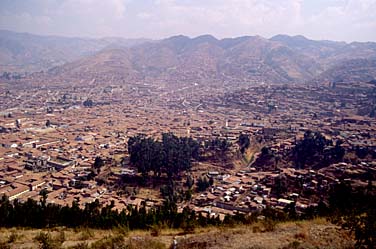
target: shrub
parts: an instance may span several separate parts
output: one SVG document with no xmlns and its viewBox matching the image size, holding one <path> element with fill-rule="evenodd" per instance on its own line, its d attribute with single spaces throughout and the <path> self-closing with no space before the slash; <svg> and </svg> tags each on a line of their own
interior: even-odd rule
<svg viewBox="0 0 376 249">
<path fill-rule="evenodd" d="M 53 240 L 51 237 L 50 233 L 41 232 L 36 236 L 34 237 L 34 241 L 38 242 L 39 244 L 39 248 L 42 249 L 55 249 L 60 248 L 60 244 Z"/>
<path fill-rule="evenodd" d="M 294 235 L 295 240 L 296 239 L 304 240 L 308 237 L 307 236 L 305 233 L 301 232 Z"/>
<path fill-rule="evenodd" d="M 131 238 L 127 247 L 127 249 L 142 249 L 146 248 L 151 249 L 165 249 L 166 247 L 163 243 L 157 240 L 150 238 L 146 237 L 146 238 L 137 237 L 135 238 Z"/>
<path fill-rule="evenodd" d="M 11 248 L 9 244 L 5 242 L 0 242 L 0 249 L 10 249 Z"/>
<path fill-rule="evenodd" d="M 81 232 L 80 236 L 80 240 L 87 240 L 94 237 L 94 235 L 90 229 L 86 228 Z"/>
<path fill-rule="evenodd" d="M 129 228 L 128 226 L 120 225 L 122 226 L 118 226 L 115 230 L 117 234 L 124 236 L 128 236 L 129 232 Z"/>
<path fill-rule="evenodd" d="M 283 249 L 296 249 L 301 248 L 300 246 L 300 242 L 296 241 L 292 241 L 294 242 L 290 242 L 287 246 L 283 247 Z"/>
<path fill-rule="evenodd" d="M 210 246 L 208 242 L 206 241 L 196 241 L 189 238 L 181 238 L 183 239 L 179 239 L 177 243 L 177 248 L 182 249 L 200 249 L 207 248 Z M 172 244 L 170 247 L 170 249 L 175 249 L 174 245 Z"/>
<path fill-rule="evenodd" d="M 55 239 L 56 242 L 60 244 L 63 244 L 65 242 L 66 238 L 66 236 L 64 231 L 60 231 Z"/>
<path fill-rule="evenodd" d="M 8 242 L 7 240 L 8 243 L 12 243 L 16 242 L 19 238 L 20 236 L 14 231 L 12 231 L 8 238 Z"/>
<path fill-rule="evenodd" d="M 124 242 L 124 238 L 122 235 L 118 235 L 116 236 L 112 236 L 106 237 L 95 242 L 89 247 L 92 249 L 105 249 L 109 248 L 118 249 L 126 249 L 128 248 Z"/>
<path fill-rule="evenodd" d="M 151 236 L 156 237 L 158 237 L 160 235 L 161 231 L 161 227 L 158 225 L 153 225 L 151 228 L 151 233 L 150 231 Z"/>
<path fill-rule="evenodd" d="M 261 231 L 260 227 L 258 226 L 253 226 L 252 228 L 252 232 L 255 233 L 260 233 Z"/>
<path fill-rule="evenodd" d="M 262 223 L 264 228 L 266 232 L 270 232 L 275 231 L 275 230 L 277 223 L 277 222 L 271 219 L 267 219 L 269 218 L 265 219 Z"/>
<path fill-rule="evenodd" d="M 89 245 L 85 242 L 81 242 L 73 246 L 69 247 L 69 249 L 90 249 Z"/>
</svg>

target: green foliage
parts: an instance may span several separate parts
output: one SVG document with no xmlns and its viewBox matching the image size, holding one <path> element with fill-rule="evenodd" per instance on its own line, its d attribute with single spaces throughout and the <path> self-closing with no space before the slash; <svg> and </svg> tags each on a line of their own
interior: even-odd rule
<svg viewBox="0 0 376 249">
<path fill-rule="evenodd" d="M 98 155 L 95 159 L 93 166 L 94 169 L 99 169 L 104 166 L 104 160 L 100 157 Z"/>
<path fill-rule="evenodd" d="M 197 186 L 197 190 L 198 192 L 202 192 L 206 190 L 208 187 L 209 189 L 210 184 L 207 178 L 205 177 L 199 177 L 196 184 Z"/>
<path fill-rule="evenodd" d="M 297 203 L 293 202 L 292 203 L 287 205 L 284 209 L 285 212 L 290 220 L 296 220 L 298 217 L 298 215 L 296 211 L 296 204 Z"/>
<path fill-rule="evenodd" d="M 241 153 L 244 153 L 247 148 L 249 148 L 250 144 L 250 139 L 249 135 L 248 135 L 241 133 L 239 136 L 238 141 L 238 145 L 239 143 Z"/>
<path fill-rule="evenodd" d="M 372 182 L 365 188 L 361 188 L 353 189 L 350 184 L 342 182 L 332 189 L 329 200 L 331 211 L 330 217 L 332 221 L 353 232 L 355 236 L 356 244 L 357 248 L 376 248 L 376 195 L 372 186 Z"/>
<path fill-rule="evenodd" d="M 357 146 L 356 145 L 355 152 L 357 156 L 358 157 L 362 159 L 364 159 L 370 152 L 368 148 L 367 147 L 363 147 Z"/>
<path fill-rule="evenodd" d="M 284 195 L 288 191 L 287 184 L 285 178 L 279 176 L 275 178 L 275 182 L 273 187 L 272 189 L 274 193 L 278 197 L 280 197 Z"/>
<path fill-rule="evenodd" d="M 318 132 L 313 133 L 312 131 L 306 131 L 304 135 L 304 139 L 298 142 L 294 149 L 294 153 L 295 161 L 297 168 L 305 168 L 306 164 L 313 160 L 315 156 L 323 153 L 325 147 L 328 143 L 328 142 L 322 134 Z"/>
<path fill-rule="evenodd" d="M 194 211 L 187 208 L 181 213 L 178 212 L 175 197 L 172 199 L 167 198 L 163 205 L 147 210 L 144 202 L 139 208 L 129 206 L 125 209 L 121 211 L 113 210 L 113 203 L 103 206 L 101 206 L 98 200 L 91 203 L 87 203 L 84 208 L 80 208 L 77 201 L 74 201 L 71 206 L 62 206 L 54 204 L 46 204 L 44 207 L 41 202 L 37 202 L 30 199 L 28 201 L 21 203 L 17 201 L 11 202 L 4 196 L 0 201 L 0 227 L 22 227 L 41 228 L 62 226 L 75 228 L 82 227 L 87 228 L 81 231 L 81 240 L 87 240 L 93 237 L 91 228 L 109 229 L 114 228 L 119 230 L 124 228 L 124 233 L 117 232 L 122 235 L 127 234 L 128 230 L 141 229 L 150 229 L 150 227 L 162 225 L 172 228 L 181 228 L 191 224 L 196 224 L 198 218 Z M 49 234 L 42 233 L 35 239 L 47 246 L 51 242 L 59 244 L 63 243 L 65 239 L 65 235 L 61 233 L 53 240 Z M 199 225 L 204 226 L 216 224 L 222 224 L 218 219 L 201 217 Z"/>
<path fill-rule="evenodd" d="M 197 227 L 244 224 L 250 224 L 256 221 L 259 214 L 265 217 L 263 225 L 265 231 L 273 231 L 277 222 L 302 218 L 296 214 L 294 204 L 287 207 L 285 212 L 268 207 L 261 212 L 250 215 L 239 213 L 227 217 L 222 221 L 217 217 L 205 217 L 186 207 L 179 213 L 175 199 L 167 198 L 163 205 L 153 208 L 147 209 L 145 202 L 139 207 L 128 206 L 124 211 L 113 210 L 113 203 L 105 206 L 100 205 L 98 200 L 85 205 L 85 208 L 80 208 L 77 201 L 73 202 L 71 206 L 62 206 L 34 201 L 30 199 L 23 203 L 16 201 L 11 202 L 4 196 L 0 200 L 0 227 L 21 227 L 42 228 L 58 226 L 73 227 L 86 227 L 81 237 L 85 240 L 92 238 L 91 228 L 109 229 L 114 228 L 117 235 L 97 243 L 95 248 L 106 248 L 104 245 L 115 245 L 111 248 L 123 248 L 114 246 L 120 245 L 121 239 L 128 234 L 128 230 L 143 229 L 151 230 L 151 234 L 158 235 L 160 227 L 181 228 L 187 233 L 192 232 Z M 371 182 L 366 188 L 359 188 L 353 189 L 349 184 L 341 183 L 333 187 L 330 194 L 329 210 L 323 202 L 313 211 L 311 215 L 324 213 L 333 218 L 332 220 L 353 232 L 359 248 L 374 248 L 376 235 L 376 201 L 374 189 Z M 53 239 L 49 233 L 42 232 L 33 239 L 39 243 L 40 248 L 59 248 L 65 240 L 65 235 L 62 231 Z M 128 248 L 134 248 L 145 243 L 134 241 L 128 245 Z M 197 181 L 205 183 L 205 177 Z M 2 243 L 5 249 L 7 243 Z"/>
<path fill-rule="evenodd" d="M 34 237 L 34 241 L 38 242 L 39 244 L 39 248 L 42 249 L 56 249 L 61 247 L 61 245 L 58 241 L 54 241 L 51 236 L 50 233 L 41 232 L 36 236 Z"/>
<path fill-rule="evenodd" d="M 185 193 L 184 200 L 189 201 L 192 199 L 192 189 L 189 189 L 185 191 Z"/>
<path fill-rule="evenodd" d="M 347 216 L 345 220 L 347 227 L 349 224 L 352 231 L 353 231 L 356 239 L 356 246 L 359 248 L 375 248 L 376 244 L 376 209 L 372 209 L 362 214 L 359 214 L 355 216 Z"/>
<path fill-rule="evenodd" d="M 194 233 L 195 229 L 195 227 L 196 225 L 194 220 L 186 220 L 182 225 L 182 226 L 184 233 L 188 234 L 190 233 Z"/>
<path fill-rule="evenodd" d="M 312 167 L 321 168 L 329 165 L 329 164 L 338 162 L 342 160 L 345 154 L 345 150 L 341 146 L 342 141 L 337 141 L 335 147 L 332 140 L 327 140 L 320 132 L 306 131 L 302 140 L 298 141 L 292 152 L 294 161 L 297 168 L 301 168 Z"/>
<path fill-rule="evenodd" d="M 194 180 L 192 176 L 191 175 L 187 175 L 185 186 L 189 189 L 190 189 L 192 188 L 194 184 Z"/>
<path fill-rule="evenodd" d="M 228 151 L 232 144 L 226 139 L 221 139 L 217 137 L 215 139 L 207 141 L 205 141 L 205 146 L 204 144 L 205 149 L 221 153 Z"/>
<path fill-rule="evenodd" d="M 84 101 L 83 104 L 85 107 L 92 107 L 94 105 L 93 100 L 89 99 L 88 99 Z"/>
<path fill-rule="evenodd" d="M 165 185 L 160 188 L 161 195 L 162 195 L 164 199 L 173 202 L 177 202 L 179 198 L 178 193 L 176 190 L 176 189 L 175 185 L 173 181 L 170 181 L 168 185 Z"/>
<path fill-rule="evenodd" d="M 265 216 L 265 219 L 269 219 L 275 221 L 287 221 L 288 219 L 288 215 L 283 211 L 278 210 L 267 206 L 266 208 L 261 211 L 261 215 Z"/>
<path fill-rule="evenodd" d="M 271 153 L 270 149 L 267 147 L 263 147 L 261 150 L 261 154 L 264 156 L 270 155 Z"/>
<path fill-rule="evenodd" d="M 199 143 L 191 138 L 183 137 L 179 138 L 171 133 L 163 133 L 161 142 L 155 140 L 151 138 L 140 135 L 132 137 L 128 140 L 128 151 L 130 155 L 130 162 L 137 167 L 144 177 L 148 176 L 149 172 L 152 172 L 156 175 L 160 175 L 165 172 L 169 178 L 177 176 L 183 171 L 188 171 L 191 167 L 191 163 L 192 159 L 199 160 Z"/>
</svg>

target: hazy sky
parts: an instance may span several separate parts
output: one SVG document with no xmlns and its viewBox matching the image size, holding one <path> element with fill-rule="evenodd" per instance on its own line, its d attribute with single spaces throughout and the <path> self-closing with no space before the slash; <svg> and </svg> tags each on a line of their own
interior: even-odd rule
<svg viewBox="0 0 376 249">
<path fill-rule="evenodd" d="M 304 35 L 310 38 L 352 41 L 376 41 L 376 0 L 0 0 L 0 29 L 5 29 L 24 32 L 70 36 L 100 37 L 109 36 L 118 36 L 130 38 L 163 38 L 178 34 L 193 36 L 204 34 L 211 34 L 219 38 L 247 35 L 260 35 L 268 38 L 276 34 Z"/>
</svg>

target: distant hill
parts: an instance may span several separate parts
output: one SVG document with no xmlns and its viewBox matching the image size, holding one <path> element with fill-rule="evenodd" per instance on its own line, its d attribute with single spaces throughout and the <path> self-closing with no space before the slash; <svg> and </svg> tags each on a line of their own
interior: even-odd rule
<svg viewBox="0 0 376 249">
<path fill-rule="evenodd" d="M 121 78 L 125 81 L 137 78 L 142 79 L 164 79 L 172 81 L 231 80 L 248 82 L 249 81 L 267 81 L 288 83 L 304 79 L 311 78 L 321 70 L 320 66 L 313 59 L 299 53 L 283 44 L 257 36 L 218 40 L 212 36 L 206 35 L 193 38 L 182 36 L 176 36 L 156 42 L 148 43 L 116 51 L 112 50 L 104 50 L 95 55 L 49 70 L 50 76 L 62 77 L 57 72 L 63 72 L 66 78 L 78 78 L 88 80 L 99 77 L 103 78 L 103 74 L 107 74 L 111 78 Z M 118 65 L 119 61 L 127 60 L 126 67 L 114 66 L 109 65 Z M 123 58 L 118 58 L 114 53 L 124 54 Z"/>
<path fill-rule="evenodd" d="M 106 48 L 112 48 L 127 47 L 139 44 L 145 41 L 145 39 L 137 39 L 109 38 L 96 39 L 82 38 L 71 38 L 55 36 L 43 36 L 26 33 L 18 33 L 4 30 L 0 30 L 0 73 L 7 72 L 34 72 L 44 70 L 76 60 L 83 56 L 87 56 Z"/>
<path fill-rule="evenodd" d="M 315 60 L 320 65 L 321 73 L 317 74 L 313 79 L 308 79 L 308 81 L 312 80 L 318 82 L 326 81 L 333 82 L 360 81 L 364 82 L 375 78 L 376 67 L 375 63 L 376 59 L 376 43 L 372 42 L 366 42 L 362 43 L 358 42 L 349 43 L 330 41 L 318 41 L 310 40 L 302 36 L 294 36 L 278 35 L 270 39 L 279 42 L 293 49 L 298 52 Z"/>
<path fill-rule="evenodd" d="M 40 78 L 55 78 L 61 80 L 81 82 L 94 80 L 104 82 L 125 82 L 148 79 L 170 82 L 228 81 L 247 82 L 297 83 L 306 82 L 337 81 L 340 77 L 343 81 L 364 80 L 373 80 L 375 67 L 373 62 L 376 58 L 376 43 L 350 43 L 331 41 L 317 41 L 308 39 L 302 36 L 296 36 L 278 35 L 268 39 L 258 36 L 247 36 L 234 38 L 218 39 L 210 35 L 204 35 L 193 38 L 180 35 L 157 41 L 139 40 L 128 40 L 120 38 L 89 39 L 75 38 L 47 37 L 0 31 L 0 61 L 2 65 L 2 70 L 9 68 L 27 71 L 38 71 L 33 69 L 39 68 L 48 72 L 36 76 Z"/>
<path fill-rule="evenodd" d="M 341 62 L 335 65 L 316 77 L 315 81 L 320 82 L 326 81 L 338 83 L 339 82 L 368 82 L 372 83 L 376 77 L 376 58 L 372 59 L 352 59 Z"/>
</svg>

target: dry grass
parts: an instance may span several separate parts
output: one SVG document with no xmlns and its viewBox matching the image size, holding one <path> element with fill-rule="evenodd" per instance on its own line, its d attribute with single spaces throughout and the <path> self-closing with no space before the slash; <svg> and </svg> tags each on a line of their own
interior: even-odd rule
<svg viewBox="0 0 376 249">
<path fill-rule="evenodd" d="M 353 245 L 353 241 L 346 231 L 341 230 L 340 228 L 329 223 L 324 219 L 316 219 L 311 221 L 291 222 L 281 223 L 277 225 L 274 231 L 267 232 L 262 222 L 247 226 L 243 225 L 232 228 L 226 227 L 219 227 L 197 228 L 194 234 L 184 235 L 182 230 L 168 229 L 161 229 L 157 237 L 152 237 L 150 231 L 123 231 L 118 229 L 108 230 L 55 228 L 47 230 L 29 229 L 0 229 L 0 249 L 2 244 L 15 248 L 38 248 L 38 244 L 34 238 L 42 232 L 49 234 L 52 240 L 56 241 L 60 240 L 62 248 L 86 248 L 97 245 L 100 248 L 110 248 L 111 243 L 121 243 L 129 248 L 170 248 L 175 237 L 178 242 L 178 248 L 198 248 L 202 249 L 209 248 L 237 248 L 241 249 L 274 248 L 351 248 Z"/>
</svg>

